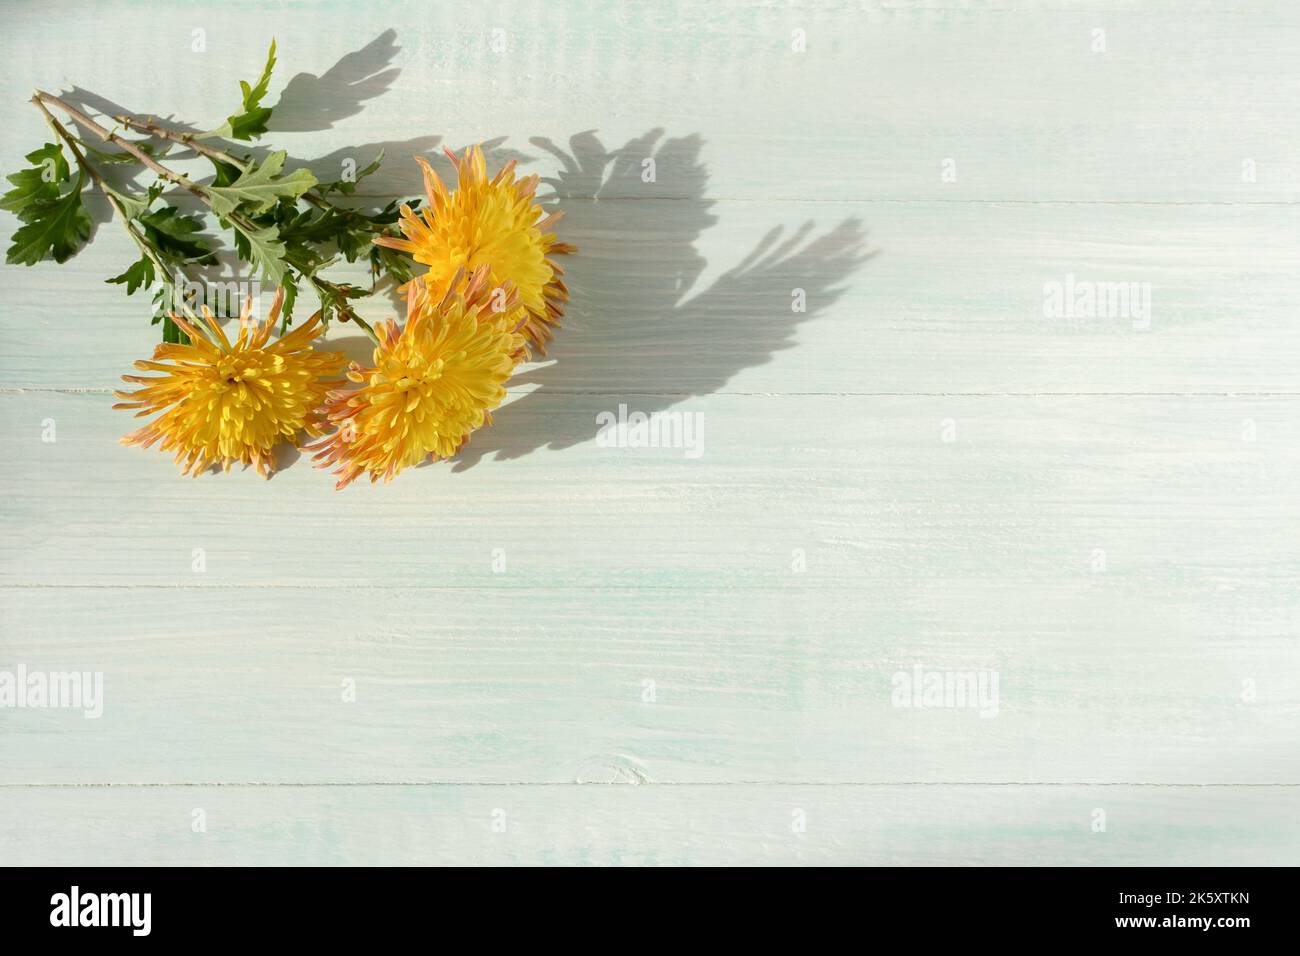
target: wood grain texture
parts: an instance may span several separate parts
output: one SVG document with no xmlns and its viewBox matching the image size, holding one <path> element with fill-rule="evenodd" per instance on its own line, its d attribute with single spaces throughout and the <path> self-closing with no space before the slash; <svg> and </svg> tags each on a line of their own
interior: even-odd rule
<svg viewBox="0 0 1300 956">
<path fill-rule="evenodd" d="M 8 441 L 0 481 L 0 669 L 103 672 L 104 712 L 0 708 L 0 863 L 383 864 L 1288 864 L 1300 848 L 1300 555 L 1300 376 L 1297 69 L 1300 11 L 1292 4 L 986 2 L 640 4 L 519 2 L 318 4 L 306 33 L 294 5 L 111 3 L 96 7 L 101 40 L 68 57 L 66 22 L 87 15 L 82 3 L 15 7 L 0 41 L 0 152 L 9 170 L 46 137 L 29 90 L 61 90 L 93 112 L 153 112 L 215 126 L 276 35 L 281 53 L 271 141 L 332 180 L 344 159 L 389 158 L 356 199 L 367 206 L 419 191 L 414 155 L 484 141 L 493 165 L 512 159 L 546 178 L 570 242 L 572 306 L 551 358 L 519 375 L 507 406 L 459 459 L 344 493 L 292 452 L 270 483 L 248 474 L 181 479 L 165 457 L 116 444 L 132 419 L 110 408 L 117 377 L 152 346 L 146 302 L 101 282 L 132 257 L 128 242 L 95 201 L 96 240 L 66 265 L 0 269 L 0 425 Z M 701 450 L 605 448 L 596 417 L 619 408 L 694 416 Z M 913 671 L 998 675 L 997 710 L 897 707 L 895 679 Z M 1047 316 L 1047 287 L 1068 280 L 1149 284 L 1150 318 Z M 336 325 L 337 347 L 360 356 L 365 341 Z M 394 304 L 379 298 L 362 313 L 382 319 Z"/>
<path fill-rule="evenodd" d="M 823 786 L 362 787 L 25 789 L 0 791 L 1 821 L 23 820 L 23 826 L 0 829 L 11 862 L 67 864 L 110 857 L 127 865 L 165 864 L 242 865 L 731 865 L 1017 865 L 1028 859 L 1047 865 L 1281 865 L 1293 862 L 1300 845 L 1292 798 L 1279 788 L 1039 787 L 851 787 Z M 70 842 L 66 833 L 75 819 L 79 843 Z M 1092 830 L 1099 811 L 1104 814 L 1105 832 Z"/>
<path fill-rule="evenodd" d="M 565 233 L 582 251 L 564 264 L 573 300 L 558 361 L 520 373 L 515 389 L 689 395 L 725 392 L 858 394 L 1300 392 L 1300 323 L 1277 321 L 1278 310 L 1295 306 L 1295 264 L 1300 258 L 1300 218 L 1293 207 L 904 203 L 733 203 L 698 200 L 565 201 Z M 97 292 L 97 315 L 78 332 L 82 347 L 67 349 L 68 316 L 62 310 L 4 311 L 0 324 L 10 339 L 0 385 L 12 388 L 113 388 L 144 346 L 141 316 L 149 303 L 96 287 L 130 256 L 109 223 L 102 238 L 64 266 L 45 264 L 5 277 L 22 301 L 56 302 L 72 285 Z M 1045 317 L 1045 284 L 1066 282 L 1069 275 L 1081 282 L 1149 283 L 1150 319 Z M 338 324 L 330 336 L 356 356 L 369 340 Z M 391 301 L 364 301 L 360 312 L 372 322 L 393 315 Z M 795 289 L 803 294 L 807 311 L 793 312 Z M 364 283 L 361 270 L 343 268 L 339 275 Z"/>
<path fill-rule="evenodd" d="M 1299 674 L 1291 637 L 1277 633 L 1272 608 L 1288 599 L 1276 590 L 1196 605 L 1194 586 L 1144 601 L 1140 587 L 1064 573 L 1017 585 L 1027 598 L 1003 581 L 890 581 L 865 589 L 447 588 L 5 588 L 0 593 L 9 640 L 0 668 L 103 671 L 103 717 L 87 720 L 79 711 L 25 710 L 6 714 L 4 783 L 210 783 L 735 783 L 1031 782 L 1300 783 L 1293 757 Z M 919 666 L 928 671 L 997 671 L 997 710 L 894 707 L 894 676 Z M 57 762 L 47 751 L 51 734 L 60 741 Z M 1255 700 L 1242 700 L 1246 680 L 1255 688 Z M 995 609 L 1015 604 L 1014 620 Z"/>
</svg>

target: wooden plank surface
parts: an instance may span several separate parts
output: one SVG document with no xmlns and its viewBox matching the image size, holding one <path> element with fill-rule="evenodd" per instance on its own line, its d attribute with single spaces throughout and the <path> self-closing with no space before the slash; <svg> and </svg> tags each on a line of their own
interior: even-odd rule
<svg viewBox="0 0 1300 956">
<path fill-rule="evenodd" d="M 102 710 L 0 707 L 0 863 L 1025 864 L 1294 863 L 1300 838 L 1300 555 L 1300 370 L 1298 10 L 1292 3 L 1190 4 L 1003 2 L 626 4 L 524 0 L 478 4 L 320 4 L 305 16 L 295 5 L 110 3 L 97 8 L 102 37 L 70 59 L 63 39 L 84 5 L 22 6 L 6 14 L 0 143 L 9 170 L 47 134 L 27 99 L 33 86 L 65 92 L 94 112 L 149 111 L 215 125 L 279 38 L 272 141 L 332 179 L 344 159 L 389 158 L 356 200 L 368 206 L 418 191 L 413 155 L 474 142 L 547 178 L 579 254 L 568 263 L 574 301 L 551 358 L 521 373 L 496 421 L 458 460 L 344 492 L 292 453 L 270 483 L 248 474 L 181 479 L 165 457 L 117 445 L 131 419 L 110 407 L 117 377 L 152 346 L 146 302 L 103 284 L 131 255 L 98 203 L 96 241 L 66 265 L 0 269 L 0 424 L 9 442 L 0 478 L 0 671 L 102 674 Z M 692 416 L 697 448 L 608 448 L 597 417 L 620 408 Z M 1133 283 L 1150 289 L 1150 311 L 1077 318 L 1051 312 L 1051 288 L 1068 283 Z M 904 706 L 898 686 L 929 674 L 997 678 L 996 706 Z M 337 346 L 359 357 L 365 340 L 336 325 Z"/>
<path fill-rule="evenodd" d="M 1040 578 L 1026 600 L 1000 580 L 892 580 L 856 592 L 839 589 L 510 588 L 5 588 L 3 616 L 11 637 L 0 667 L 103 673 L 102 717 L 88 720 L 81 711 L 29 709 L 6 715 L 4 783 L 573 783 L 633 780 L 658 783 L 1114 782 L 1215 783 L 1300 782 L 1292 762 L 1299 670 L 1290 633 L 1277 633 L 1289 594 L 1257 585 L 1245 596 L 1195 603 L 1199 584 L 1144 601 L 1138 580 L 1100 583 L 1070 572 Z M 999 677 L 992 707 L 914 709 L 897 706 L 895 682 L 919 668 L 926 672 L 993 672 Z M 51 734 L 60 741 L 57 761 L 48 751 Z M 1014 619 L 994 608 L 1015 605 Z"/>
<path fill-rule="evenodd" d="M 1278 321 L 1278 310 L 1295 306 L 1295 262 L 1300 260 L 1300 220 L 1293 205 L 1223 206 L 792 202 L 777 204 L 631 199 L 565 202 L 565 234 L 582 252 L 565 263 L 573 310 L 565 322 L 564 353 L 517 378 L 517 389 L 675 394 L 820 392 L 830 394 L 1252 392 L 1300 392 L 1300 323 Z M 56 302 L 70 285 L 96 292 L 96 318 L 79 326 L 77 349 L 67 348 L 69 317 L 60 309 L 4 310 L 0 322 L 10 341 L 0 382 L 11 388 L 117 388 L 122 371 L 148 351 L 140 320 L 148 302 L 96 288 L 103 277 L 124 268 L 128 252 L 111 231 L 65 266 L 46 264 L 5 277 L 21 301 Z M 1075 281 L 1149 284 L 1149 316 L 1045 316 L 1053 282 Z M 330 336 L 352 355 L 363 355 L 368 341 L 356 330 L 336 325 Z M 392 317 L 393 304 L 382 297 L 361 304 L 369 321 Z M 794 290 L 801 290 L 806 310 L 795 312 Z M 343 268 L 338 273 L 364 283 L 362 272 Z"/>
<path fill-rule="evenodd" d="M 1300 849 L 1292 797 L 1277 787 L 853 787 L 819 786 L 584 786 L 168 788 L 33 788 L 5 793 L 5 823 L 20 818 L 24 826 L 0 829 L 13 864 L 76 864 L 110 857 L 126 865 L 171 864 L 222 865 L 731 865 L 1017 865 L 1031 859 L 1045 865 L 1287 865 Z M 66 836 L 74 820 L 78 841 Z"/>
</svg>

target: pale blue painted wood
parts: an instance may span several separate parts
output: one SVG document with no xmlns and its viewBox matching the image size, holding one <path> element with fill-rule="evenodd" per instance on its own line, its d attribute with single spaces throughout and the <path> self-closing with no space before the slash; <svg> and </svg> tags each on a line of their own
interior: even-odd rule
<svg viewBox="0 0 1300 956">
<path fill-rule="evenodd" d="M 142 302 L 101 283 L 131 256 L 111 223 L 68 265 L 0 269 L 0 423 L 9 442 L 0 485 L 0 666 L 103 671 L 104 715 L 0 708 L 0 862 L 381 863 L 1287 863 L 1296 857 L 1300 570 L 1295 553 L 1297 442 L 1296 8 L 1292 5 L 987 3 L 622 4 L 320 5 L 309 20 L 291 6 L 108 4 L 96 14 L 102 37 L 70 57 L 64 38 L 78 4 L 12 10 L 1 43 L 0 150 L 9 168 L 46 136 L 29 89 L 69 90 L 91 110 L 151 110 L 216 125 L 274 34 L 280 41 L 276 143 L 328 174 L 388 143 L 389 162 L 364 197 L 379 202 L 417 188 L 410 154 L 487 140 L 493 156 L 556 180 L 571 242 L 572 308 L 550 364 L 531 369 L 464 459 L 340 494 L 300 459 L 267 484 L 249 474 L 181 479 L 162 456 L 116 445 L 130 419 L 109 407 L 116 376 L 152 345 Z M 702 415 L 703 456 L 600 447 L 594 417 L 619 405 Z M 893 675 L 913 668 L 999 673 L 999 716 L 893 706 Z M 1152 284 L 1151 322 L 1047 318 L 1043 287 L 1070 277 Z"/>
<path fill-rule="evenodd" d="M 0 793 L 6 819 L 20 818 L 24 824 L 6 839 L 7 857 L 17 864 L 76 864 L 108 858 L 126 864 L 279 865 L 808 865 L 1018 865 L 1028 861 L 1054 865 L 1289 865 L 1300 849 L 1292 796 L 1279 788 L 1131 787 L 540 786 L 397 787 L 167 788 L 35 788 Z"/>
<path fill-rule="evenodd" d="M 565 201 L 564 235 L 582 250 L 565 264 L 573 302 L 555 365 L 518 375 L 516 388 L 689 394 L 720 392 L 867 394 L 1001 393 L 1300 392 L 1300 323 L 1278 320 L 1278 310 L 1295 301 L 1295 263 L 1300 260 L 1300 220 L 1293 206 L 790 202 L 776 204 L 717 202 L 697 200 Z M 95 302 L 95 321 L 73 324 L 61 308 L 0 309 L 0 326 L 8 340 L 0 387 L 110 389 L 152 345 L 147 303 L 101 283 L 132 257 L 129 241 L 109 224 L 91 247 L 69 263 L 6 271 L 4 278 L 17 302 L 58 303 L 72 286 Z M 1084 281 L 1149 284 L 1150 316 L 1059 317 L 1045 315 L 1045 285 Z M 371 322 L 396 317 L 396 306 L 384 296 L 359 309 Z M 330 335 L 357 355 L 367 346 L 359 331 L 338 325 Z M 343 268 L 337 276 L 365 284 L 363 270 Z M 795 289 L 802 290 L 805 311 L 795 312 Z"/>
<path fill-rule="evenodd" d="M 1146 575 L 1116 566 L 1104 580 L 1073 567 L 1010 577 L 913 568 L 910 574 L 864 574 L 862 590 L 819 583 L 823 553 L 813 546 L 805 587 L 392 587 L 3 588 L 0 592 L 7 636 L 0 669 L 97 670 L 103 673 L 102 717 L 90 720 L 75 710 L 6 711 L 2 784 L 402 782 L 559 784 L 580 782 L 735 783 L 1027 782 L 1297 783 L 1291 763 L 1300 672 L 1289 631 L 1296 623 L 1284 581 L 1233 581 L 1249 593 L 1207 599 L 1205 581 L 1142 583 Z M 918 666 L 927 671 L 997 671 L 997 710 L 897 708 L 895 682 Z M 1115 565 L 1132 559 L 1115 548 Z"/>
</svg>

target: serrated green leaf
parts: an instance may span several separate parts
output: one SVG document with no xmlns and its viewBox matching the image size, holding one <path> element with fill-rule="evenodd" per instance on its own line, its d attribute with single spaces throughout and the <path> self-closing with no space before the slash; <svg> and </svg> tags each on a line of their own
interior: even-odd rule
<svg viewBox="0 0 1300 956">
<path fill-rule="evenodd" d="M 413 211 L 419 212 L 421 199 L 413 198 L 405 201 L 398 199 L 392 200 L 382 209 L 366 217 L 372 223 L 383 226 L 396 224 L 402 217 L 400 206 L 407 205 Z"/>
<path fill-rule="evenodd" d="M 7 176 L 7 180 L 16 187 L 0 197 L 0 208 L 21 215 L 23 209 L 34 203 L 56 200 L 60 194 L 61 184 L 70 177 L 70 170 L 58 144 L 48 143 L 24 157 L 32 167 Z"/>
<path fill-rule="evenodd" d="M 123 211 L 128 219 L 135 219 L 147 212 L 150 202 L 144 199 L 120 192 L 104 184 L 102 188 L 122 206 Z"/>
<path fill-rule="evenodd" d="M 266 123 L 272 113 L 272 108 L 259 106 L 267 92 L 272 72 L 276 62 L 276 45 L 273 39 L 269 48 L 267 62 L 257 84 L 252 86 L 241 80 L 242 102 L 242 112 L 232 115 L 218 128 L 202 134 L 200 138 L 221 137 L 242 140 L 251 140 L 268 131 Z"/>
<path fill-rule="evenodd" d="M 296 198 L 317 184 L 317 180 L 309 170 L 302 167 L 287 177 L 279 177 L 287 152 L 279 151 L 267 156 L 263 163 L 241 174 L 239 178 L 227 186 L 209 185 L 207 189 L 214 214 L 224 219 L 242 205 L 251 215 L 258 215 L 266 211 L 282 198 Z"/>
<path fill-rule="evenodd" d="M 251 261 L 252 257 L 250 244 L 244 234 L 236 228 L 233 235 L 236 253 L 239 258 L 245 261 Z"/>
<path fill-rule="evenodd" d="M 286 242 L 305 244 L 321 244 L 334 241 L 341 231 L 348 228 L 348 218 L 339 209 L 331 207 L 324 210 L 307 209 L 281 225 L 281 233 Z"/>
<path fill-rule="evenodd" d="M 178 328 L 169 315 L 163 315 L 161 319 L 163 326 L 162 339 L 163 343 L 182 344 L 189 344 L 190 340 L 188 336 Z"/>
<path fill-rule="evenodd" d="M 248 141 L 258 138 L 268 131 L 267 121 L 272 113 L 272 108 L 259 108 L 243 114 L 230 117 L 225 127 L 228 131 L 225 138 Z"/>
<path fill-rule="evenodd" d="M 282 316 L 286 322 L 291 319 L 298 292 L 298 288 L 291 276 L 286 276 L 285 280 L 281 283 L 281 287 L 284 291 L 284 297 L 282 305 Z"/>
<path fill-rule="evenodd" d="M 404 284 L 413 278 L 413 265 L 412 260 L 395 250 L 384 247 L 372 245 L 370 251 L 371 273 L 373 278 L 377 278 L 381 273 L 388 272 L 398 284 Z"/>
<path fill-rule="evenodd" d="M 323 210 L 307 209 L 282 222 L 281 237 L 290 247 L 291 253 L 298 248 L 333 244 L 349 263 L 369 253 L 373 239 L 379 231 L 370 218 L 357 211 L 330 207 Z"/>
<path fill-rule="evenodd" d="M 33 266 L 48 253 L 59 263 L 66 261 L 86 242 L 90 235 L 92 223 L 82 204 L 81 193 L 86 178 L 79 172 L 76 182 L 69 192 L 55 199 L 41 199 L 30 203 L 19 212 L 25 224 L 13 234 L 13 243 L 7 251 L 6 262 Z"/>
<path fill-rule="evenodd" d="M 243 109 L 247 111 L 257 108 L 268 90 L 269 83 L 276 60 L 276 43 L 273 37 L 268 52 L 268 57 L 262 74 L 256 86 L 251 86 L 243 81 L 239 82 L 243 93 Z"/>
<path fill-rule="evenodd" d="M 117 276 L 104 280 L 110 284 L 126 284 L 128 296 L 132 294 L 139 288 L 147 287 L 153 284 L 156 275 L 153 263 L 148 257 L 143 256 L 124 272 Z"/>
<path fill-rule="evenodd" d="M 241 174 L 241 170 L 236 166 L 208 156 L 215 169 L 215 177 L 211 186 L 223 187 L 228 186 L 237 180 Z"/>
<path fill-rule="evenodd" d="M 172 287 L 170 283 L 164 280 L 155 291 L 153 298 L 154 313 L 151 323 L 155 325 L 162 321 L 170 305 Z"/>
<path fill-rule="evenodd" d="M 162 342 L 167 343 L 189 344 L 189 337 L 180 331 L 169 315 L 176 309 L 178 300 L 177 290 L 171 279 L 163 275 L 153 297 L 154 314 L 150 323 L 154 325 L 162 324 Z"/>
<path fill-rule="evenodd" d="M 167 206 L 140 216 L 139 223 L 144 227 L 147 240 L 162 252 L 166 258 L 182 262 L 192 262 L 203 264 L 213 261 L 214 254 L 199 234 L 203 227 L 202 221 L 196 217 L 180 215 L 177 207 Z"/>
<path fill-rule="evenodd" d="M 334 283 L 319 278 L 314 284 L 319 298 L 322 323 L 328 325 L 333 317 L 338 316 L 344 321 L 357 318 L 349 300 L 366 297 L 370 293 L 366 290 L 348 283 Z"/>
<path fill-rule="evenodd" d="M 374 231 L 363 226 L 354 226 L 340 232 L 336 238 L 336 244 L 339 250 L 348 262 L 353 262 L 373 248 Z"/>
<path fill-rule="evenodd" d="M 243 236 L 247 244 L 248 252 L 246 258 L 261 270 L 264 277 L 276 285 L 282 284 L 286 278 L 285 245 L 280 241 L 278 229 L 273 225 L 254 228 L 245 227 L 235 224 L 238 234 Z"/>
<path fill-rule="evenodd" d="M 306 276 L 312 275 L 331 264 L 330 260 L 325 259 L 318 249 L 310 245 L 300 243 L 296 244 L 285 241 L 286 250 L 284 256 L 286 263 L 301 275 Z M 284 241 L 283 232 L 280 239 Z"/>
<path fill-rule="evenodd" d="M 357 171 L 351 180 L 338 180 L 325 184 L 321 189 L 321 194 L 325 195 L 332 191 L 337 191 L 345 195 L 353 195 L 360 181 L 378 170 L 384 155 L 384 150 L 381 148 L 375 158 L 365 167 Z"/>
</svg>

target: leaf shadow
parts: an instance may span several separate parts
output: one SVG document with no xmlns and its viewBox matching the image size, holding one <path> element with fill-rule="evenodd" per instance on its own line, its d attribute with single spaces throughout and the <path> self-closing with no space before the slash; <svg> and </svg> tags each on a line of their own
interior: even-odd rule
<svg viewBox="0 0 1300 956">
<path fill-rule="evenodd" d="M 559 162 L 559 172 L 543 181 L 553 190 L 545 205 L 565 215 L 556 228 L 562 240 L 579 246 L 578 255 L 561 257 L 571 301 L 548 363 L 525 366 L 510 384 L 532 388 L 496 412 L 493 427 L 481 429 L 450 465 L 458 474 L 485 460 L 519 459 L 541 449 L 564 450 L 597 438 L 597 415 L 625 403 L 648 416 L 725 388 L 740 372 L 770 362 L 777 353 L 795 347 L 800 326 L 825 314 L 844 292 L 844 283 L 879 251 L 868 251 L 864 224 L 850 217 L 819 233 L 812 220 L 789 232 L 777 225 L 757 239 L 747 255 L 702 290 L 695 288 L 708 265 L 698 241 L 718 221 L 707 193 L 709 173 L 701 158 L 704 141 L 698 134 L 669 138 L 657 127 L 609 150 L 591 129 L 574 134 L 563 148 L 545 137 L 530 140 L 532 147 Z M 324 130 L 360 112 L 366 102 L 389 91 L 402 71 L 390 65 L 399 50 L 394 30 L 386 30 L 320 75 L 299 73 L 289 81 L 272 113 L 270 133 Z M 339 178 L 345 160 L 363 167 L 382 148 L 387 160 L 346 203 L 370 209 L 422 192 L 422 175 L 413 157 L 423 156 L 447 179 L 454 178 L 439 135 L 423 136 L 344 147 L 302 163 L 324 182 Z M 76 87 L 63 97 L 86 111 L 146 119 L 158 115 L 135 111 Z M 512 160 L 524 167 L 540 158 L 506 146 L 505 136 L 482 143 L 490 169 Z M 354 335 L 330 342 L 357 360 L 369 361 L 369 340 Z M 272 149 L 266 145 L 239 143 L 227 147 L 260 162 Z M 791 308 L 794 290 L 803 290 L 805 310 Z M 183 133 L 199 129 L 161 117 Z M 656 176 L 646 181 L 646 160 L 652 160 Z M 174 155 L 195 158 L 183 146 Z"/>
<path fill-rule="evenodd" d="M 345 55 L 320 76 L 302 72 L 291 78 L 271 111 L 266 143 L 208 140 L 210 144 L 261 163 L 275 148 L 270 145 L 276 133 L 324 131 L 363 110 L 365 102 L 389 91 L 402 70 L 390 65 L 400 51 L 396 31 L 390 27 L 359 49 Z M 357 169 L 369 163 L 382 149 L 388 161 L 362 183 L 355 196 L 336 196 L 340 202 L 372 211 L 394 197 L 412 197 L 422 192 L 422 177 L 418 164 L 409 161 L 421 156 L 447 178 L 455 169 L 442 150 L 443 138 L 432 134 L 407 138 L 359 143 L 310 159 L 295 161 L 287 171 L 306 166 L 322 183 L 340 179 L 348 161 Z M 143 121 L 156 119 L 180 133 L 198 134 L 203 129 L 169 114 L 135 110 L 76 85 L 61 98 L 88 113 L 110 118 L 120 115 Z M 487 162 L 498 166 L 515 159 L 522 164 L 536 158 L 504 146 L 506 136 L 481 141 Z M 153 174 L 134 165 L 117 172 L 115 185 L 124 185 Z M 182 159 L 198 159 L 198 154 L 178 144 L 169 155 Z M 193 177 L 200 184 L 211 181 L 211 171 Z M 185 192 L 174 187 L 165 194 L 171 197 Z M 236 105 L 236 90 L 231 90 L 232 108 Z"/>
<path fill-rule="evenodd" d="M 400 69 L 389 66 L 400 50 L 395 29 L 388 28 L 363 47 L 344 56 L 320 76 L 304 72 L 294 75 L 288 82 L 275 105 L 268 125 L 270 132 L 309 132 L 330 129 L 338 122 L 362 111 L 365 102 L 386 93 L 400 74 Z"/>
<path fill-rule="evenodd" d="M 366 102 L 388 92 L 402 71 L 391 65 L 401 48 L 391 27 L 360 48 L 345 55 L 321 75 L 300 72 L 290 79 L 272 110 L 266 142 L 232 142 L 209 140 L 210 144 L 260 163 L 272 152 L 275 133 L 323 131 L 362 111 Z M 443 151 L 441 135 L 422 135 L 408 138 L 360 143 L 305 160 L 293 158 L 287 171 L 305 166 L 321 183 L 342 179 L 345 168 L 360 169 L 382 152 L 386 159 L 377 171 L 365 179 L 353 196 L 335 194 L 330 198 L 340 205 L 373 213 L 393 199 L 419 196 L 424 185 L 416 157 L 426 160 L 446 179 L 454 179 L 454 167 Z M 115 130 L 120 128 L 111 118 L 123 115 L 139 121 L 157 121 L 180 133 L 201 133 L 202 128 L 169 114 L 133 109 L 92 91 L 75 86 L 60 97 Z M 216 264 L 192 268 L 193 277 L 204 282 L 242 277 L 238 272 L 246 268 L 226 242 L 220 247 Z M 141 193 L 154 174 L 138 165 L 102 167 L 109 184 L 120 191 Z M 480 142 L 487 161 L 496 168 L 510 161 L 529 163 L 536 157 L 505 146 L 505 135 Z M 187 212 L 202 212 L 202 208 L 184 188 L 171 186 L 163 194 L 165 200 Z M 89 204 L 93 230 L 112 219 L 112 211 L 107 203 Z M 167 156 L 180 161 L 202 160 L 201 154 L 175 143 Z M 216 171 L 205 160 L 190 177 L 200 186 L 211 182 Z M 383 292 L 395 308 L 402 304 L 391 285 Z M 112 152 L 114 148 L 96 142 L 96 147 Z M 231 90 L 232 110 L 238 90 Z M 94 137 L 80 131 L 90 142 Z M 210 245 L 214 236 L 205 233 Z"/>
</svg>

